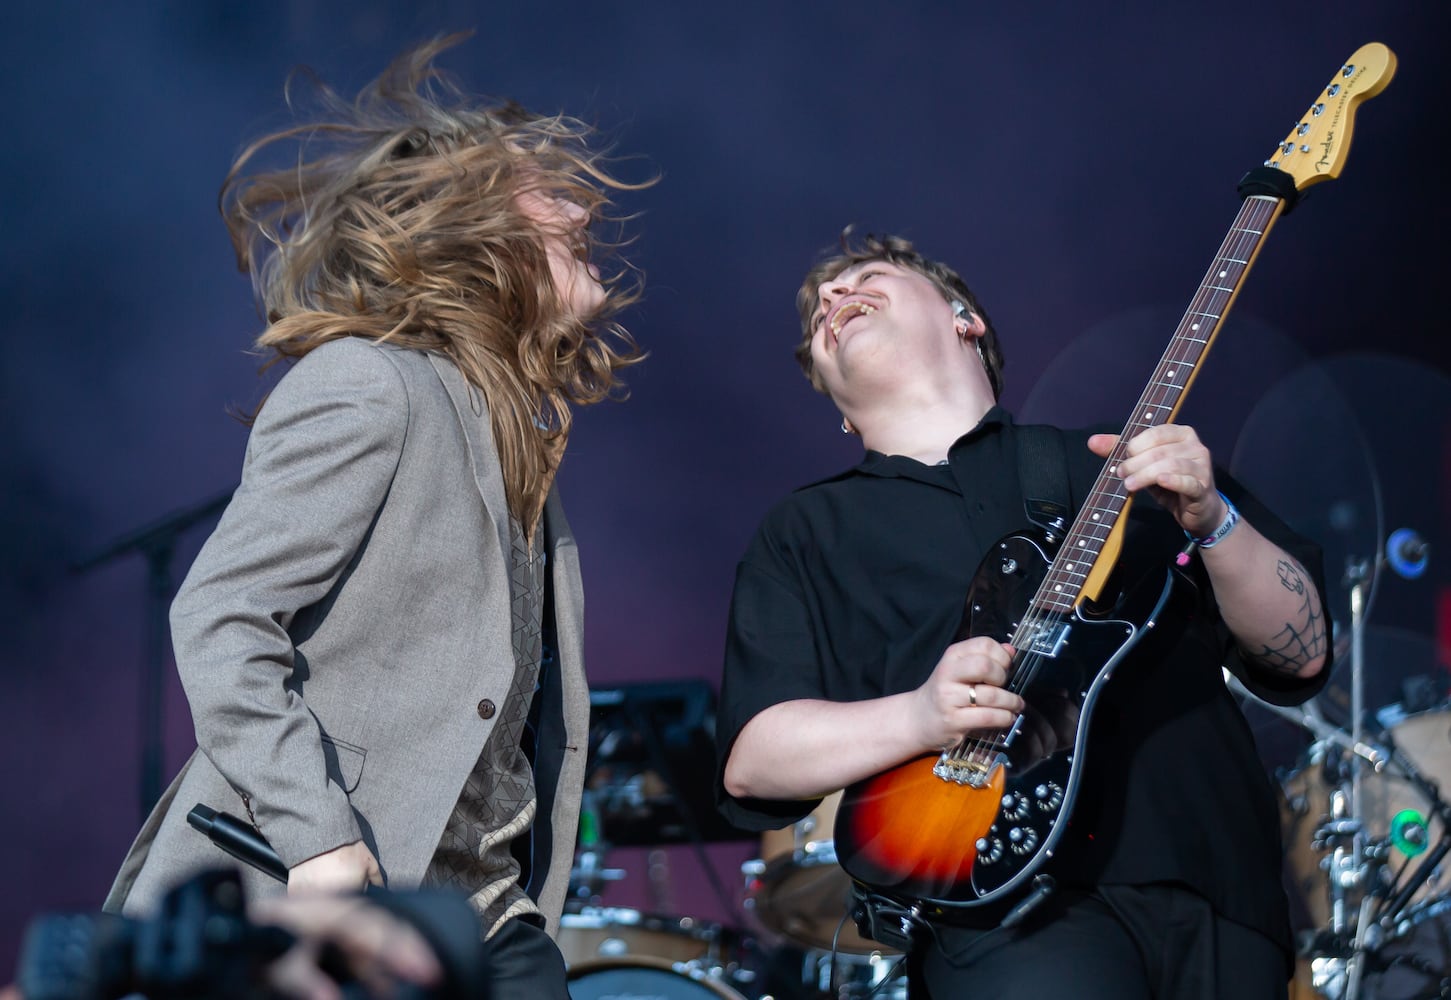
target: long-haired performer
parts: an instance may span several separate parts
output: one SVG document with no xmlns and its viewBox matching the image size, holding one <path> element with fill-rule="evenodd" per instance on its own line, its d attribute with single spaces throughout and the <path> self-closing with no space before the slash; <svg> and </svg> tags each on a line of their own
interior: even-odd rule
<svg viewBox="0 0 1451 1000">
<path fill-rule="evenodd" d="M 571 408 L 619 394 L 619 370 L 641 356 L 614 317 L 639 291 L 626 272 L 602 274 L 597 261 L 611 249 L 589 224 L 610 217 L 610 192 L 631 187 L 612 176 L 582 122 L 464 98 L 432 64 L 453 37 L 409 50 L 351 102 L 320 86 L 321 113 L 251 144 L 239 157 L 222 188 L 222 207 L 242 267 L 251 271 L 268 323 L 258 345 L 294 363 L 256 413 L 237 493 L 188 574 L 171 611 L 172 636 L 199 746 L 143 827 L 107 900 L 107 909 L 142 913 L 189 871 L 228 860 L 184 819 L 197 802 L 247 818 L 269 841 L 289 870 L 288 890 L 449 885 L 468 893 L 494 946 L 495 996 L 566 996 L 563 962 L 548 937 L 566 897 L 585 761 L 588 693 L 581 657 L 582 593 L 575 546 L 554 483 L 571 425 Z M 250 892 L 277 885 L 249 871 Z M 255 165 L 278 151 L 285 155 L 275 171 Z"/>
</svg>

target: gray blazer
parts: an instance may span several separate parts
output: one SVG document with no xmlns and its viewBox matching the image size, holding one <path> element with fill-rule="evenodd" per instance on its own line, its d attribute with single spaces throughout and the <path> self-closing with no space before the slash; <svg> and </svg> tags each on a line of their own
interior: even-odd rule
<svg viewBox="0 0 1451 1000">
<path fill-rule="evenodd" d="M 507 695 L 515 669 L 511 637 L 508 515 L 502 476 L 483 399 L 442 356 L 347 338 L 313 350 L 286 374 L 263 407 L 250 437 L 240 487 L 183 583 L 170 614 L 177 665 L 191 708 L 199 746 L 137 835 L 104 906 L 109 911 L 144 913 L 176 882 L 203 867 L 231 862 L 184 819 L 197 802 L 252 820 L 289 867 L 352 840 L 366 842 L 392 888 L 417 887 Z M 582 662 L 582 593 L 576 548 L 556 493 L 545 508 L 545 547 L 551 572 L 557 666 L 552 668 L 536 762 L 540 798 L 537 828 L 550 842 L 536 846 L 531 890 L 553 931 L 563 906 L 575 841 L 587 743 L 589 697 Z M 244 874 L 249 894 L 281 891 L 281 884 L 250 870 Z"/>
</svg>

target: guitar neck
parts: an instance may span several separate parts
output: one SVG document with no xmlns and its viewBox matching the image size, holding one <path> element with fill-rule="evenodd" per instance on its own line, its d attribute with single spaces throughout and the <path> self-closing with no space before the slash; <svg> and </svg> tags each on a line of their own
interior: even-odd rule
<svg viewBox="0 0 1451 1000">
<path fill-rule="evenodd" d="M 1280 198 L 1258 194 L 1245 200 L 1134 410 L 1062 544 L 1032 602 L 1041 612 L 1070 612 L 1082 599 L 1096 597 L 1116 559 L 1120 518 L 1128 506 L 1129 496 L 1117 471 L 1129 440 L 1143 431 L 1174 419 L 1244 281 L 1284 203 Z"/>
</svg>

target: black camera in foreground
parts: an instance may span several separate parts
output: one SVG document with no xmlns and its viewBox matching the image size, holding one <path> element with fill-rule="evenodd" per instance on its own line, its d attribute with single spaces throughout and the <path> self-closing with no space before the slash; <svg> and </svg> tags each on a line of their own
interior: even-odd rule
<svg viewBox="0 0 1451 1000">
<path fill-rule="evenodd" d="M 204 872 L 170 890 L 153 916 L 143 919 L 98 913 L 41 915 L 29 925 L 20 952 L 16 981 L 23 1000 L 109 1000 L 138 994 L 151 1000 L 257 1000 L 277 996 L 268 984 L 266 969 L 296 942 L 295 936 L 282 928 L 255 924 L 248 920 L 242 883 L 233 869 Z M 400 983 L 390 995 L 397 1000 L 487 1000 L 488 961 L 479 939 L 479 923 L 470 905 L 458 893 L 424 892 L 369 894 L 368 904 L 382 907 L 418 930 L 432 947 L 444 971 L 444 981 L 431 989 Z M 323 944 L 318 959 L 319 968 L 337 982 L 345 998 L 368 995 L 353 978 L 341 953 Z"/>
<path fill-rule="evenodd" d="M 234 871 L 217 870 L 201 874 L 170 891 L 153 917 L 142 920 L 104 913 L 43 915 L 30 923 L 20 952 L 16 984 L 25 1000 L 100 1000 L 140 994 L 153 1000 L 206 997 L 227 1000 L 268 996 L 262 970 L 295 943 L 292 935 L 280 928 L 254 925 L 247 919 L 241 881 Z"/>
</svg>

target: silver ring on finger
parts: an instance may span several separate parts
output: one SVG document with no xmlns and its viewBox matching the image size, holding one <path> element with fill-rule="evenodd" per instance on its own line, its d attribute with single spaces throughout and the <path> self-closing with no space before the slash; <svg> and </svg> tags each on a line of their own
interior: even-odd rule
<svg viewBox="0 0 1451 1000">
<path fill-rule="evenodd" d="M 969 697 L 970 706 L 976 707 L 978 704 L 978 700 L 975 685 L 970 683 L 967 686 L 967 690 Z"/>
</svg>

